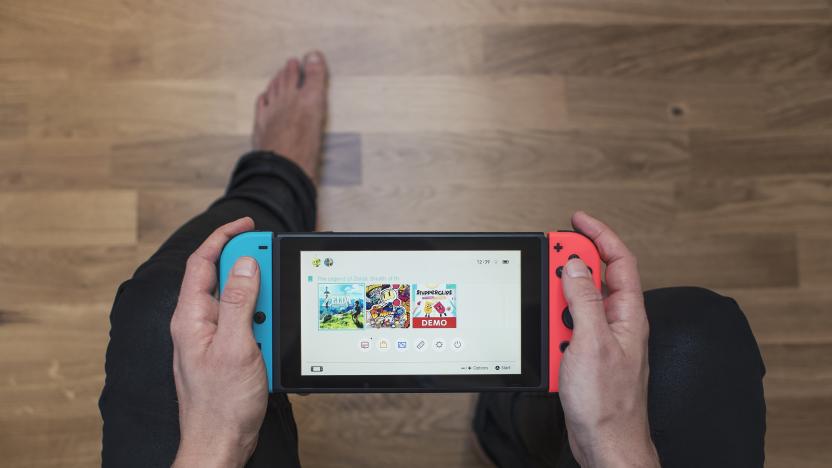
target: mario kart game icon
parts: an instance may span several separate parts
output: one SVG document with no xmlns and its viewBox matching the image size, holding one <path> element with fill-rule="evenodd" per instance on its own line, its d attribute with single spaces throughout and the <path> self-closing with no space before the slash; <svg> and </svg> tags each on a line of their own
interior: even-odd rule
<svg viewBox="0 0 832 468">
<path fill-rule="evenodd" d="M 365 305 L 366 303 L 367 324 L 374 328 L 410 328 L 410 284 L 368 284 L 366 288 Z"/>
</svg>

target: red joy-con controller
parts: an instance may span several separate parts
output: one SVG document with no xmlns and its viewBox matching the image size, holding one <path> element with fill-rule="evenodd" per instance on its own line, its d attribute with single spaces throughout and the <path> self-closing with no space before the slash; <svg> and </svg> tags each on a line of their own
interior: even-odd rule
<svg viewBox="0 0 832 468">
<path fill-rule="evenodd" d="M 547 233 L 549 254 L 549 392 L 558 392 L 559 384 L 559 372 L 562 356 L 567 347 L 572 336 L 573 320 L 563 293 L 561 277 L 564 267 L 569 260 L 577 255 L 589 267 L 594 284 L 600 291 L 601 287 L 601 259 L 596 247 L 590 239 L 579 233 L 566 231 Z"/>
</svg>

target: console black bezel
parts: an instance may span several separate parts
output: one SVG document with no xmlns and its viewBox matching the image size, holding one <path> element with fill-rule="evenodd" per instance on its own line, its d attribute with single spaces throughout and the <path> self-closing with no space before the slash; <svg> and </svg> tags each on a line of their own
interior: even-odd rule
<svg viewBox="0 0 832 468">
<path fill-rule="evenodd" d="M 546 236 L 541 233 L 283 233 L 275 235 L 274 250 L 273 292 L 277 297 L 273 304 L 273 358 L 275 391 L 304 393 L 323 392 L 460 392 L 512 390 L 545 390 L 548 383 L 548 253 Z M 300 287 L 300 250 L 521 250 L 521 373 L 500 375 L 430 375 L 300 376 L 300 302 L 298 293 L 281 294 L 282 291 L 299 291 Z"/>
</svg>

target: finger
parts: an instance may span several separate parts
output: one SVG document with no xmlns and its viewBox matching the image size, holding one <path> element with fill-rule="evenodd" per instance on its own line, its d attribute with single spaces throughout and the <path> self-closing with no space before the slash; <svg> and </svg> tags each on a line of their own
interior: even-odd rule
<svg viewBox="0 0 832 468">
<path fill-rule="evenodd" d="M 609 292 L 609 303 L 610 307 L 607 312 L 611 321 L 628 320 L 644 320 L 643 297 L 636 258 L 614 231 L 600 221 L 583 212 L 576 212 L 572 218 L 574 228 L 589 237 L 595 244 L 603 261 L 607 264 L 605 279 Z"/>
<path fill-rule="evenodd" d="M 218 339 L 230 343 L 241 344 L 247 338 L 253 339 L 252 320 L 259 291 L 259 267 L 255 259 L 245 256 L 238 259 L 232 268 L 228 281 L 221 295 L 220 300 L 217 335 Z M 232 349 L 242 349 L 242 346 L 232 346 Z"/>
<path fill-rule="evenodd" d="M 210 303 L 215 303 L 212 295 L 217 283 L 216 262 L 224 246 L 233 236 L 254 228 L 254 221 L 249 217 L 245 217 L 226 224 L 216 229 L 187 260 L 186 268 L 179 296 L 179 303 L 185 305 L 190 303 L 194 307 L 177 307 L 177 311 L 191 315 L 190 319 L 210 319 L 210 309 L 204 306 L 210 297 Z"/>
<path fill-rule="evenodd" d="M 562 277 L 563 290 L 573 321 L 573 342 L 581 342 L 590 343 L 602 340 L 610 333 L 604 307 L 604 301 L 600 291 L 596 288 L 586 264 L 581 259 L 572 259 L 565 265 Z"/>
</svg>

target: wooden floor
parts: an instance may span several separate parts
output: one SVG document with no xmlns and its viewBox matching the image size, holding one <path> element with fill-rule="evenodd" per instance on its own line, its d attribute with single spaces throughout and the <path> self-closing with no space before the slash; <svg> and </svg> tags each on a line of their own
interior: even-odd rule
<svg viewBox="0 0 832 468">
<path fill-rule="evenodd" d="M 99 464 L 101 420 L 95 404 L 102 386 L 109 308 L 117 285 L 178 226 L 221 194 L 235 158 L 247 148 L 254 97 L 271 73 L 289 56 L 317 46 L 328 54 L 332 67 L 331 112 L 325 181 L 320 194 L 320 228 L 341 230 L 546 230 L 567 226 L 569 214 L 580 207 L 617 227 L 638 254 L 645 286 L 702 285 L 736 297 L 747 312 L 767 362 L 768 452 L 769 467 L 832 465 L 832 66 L 832 10 L 827 0 L 360 0 L 332 2 L 325 0 L 5 0 L 0 3 L 0 460 L 8 467 L 79 467 Z M 469 444 L 470 395 L 300 397 L 295 400 L 304 466 L 483 467 Z"/>
</svg>

